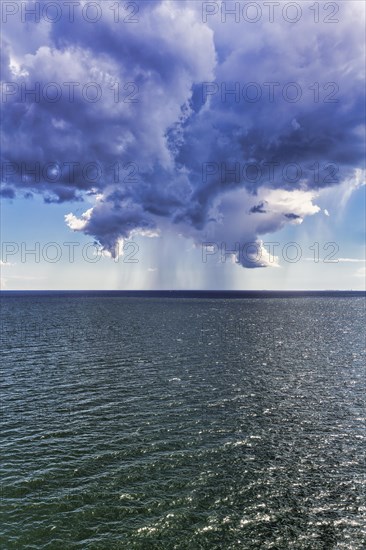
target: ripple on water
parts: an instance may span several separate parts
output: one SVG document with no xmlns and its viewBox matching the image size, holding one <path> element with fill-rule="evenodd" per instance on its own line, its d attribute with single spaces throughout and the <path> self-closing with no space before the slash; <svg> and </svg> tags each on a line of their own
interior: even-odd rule
<svg viewBox="0 0 366 550">
<path fill-rule="evenodd" d="M 18 298 L 2 298 L 3 434 L 1 539 L 4 548 L 78 548 L 247 549 L 270 548 L 362 550 L 365 539 L 362 520 L 365 512 L 363 483 L 365 358 L 362 334 L 365 314 L 363 299 L 309 298 L 242 300 L 216 300 L 104 298 Z"/>
</svg>

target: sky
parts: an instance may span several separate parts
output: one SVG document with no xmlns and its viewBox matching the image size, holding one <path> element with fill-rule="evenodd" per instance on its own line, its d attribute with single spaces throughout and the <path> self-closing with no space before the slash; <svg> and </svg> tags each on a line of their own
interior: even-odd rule
<svg viewBox="0 0 366 550">
<path fill-rule="evenodd" d="M 334 2 L 207 2 L 179 0 L 60 2 L 2 2 L 1 147 L 1 288 L 6 290 L 109 289 L 280 289 L 365 289 L 365 3 L 357 0 Z"/>
</svg>

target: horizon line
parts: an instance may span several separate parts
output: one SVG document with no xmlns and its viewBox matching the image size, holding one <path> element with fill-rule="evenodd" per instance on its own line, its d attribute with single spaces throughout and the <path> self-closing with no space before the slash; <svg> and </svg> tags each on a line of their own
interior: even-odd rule
<svg viewBox="0 0 366 550">
<path fill-rule="evenodd" d="M 160 290 L 156 289 L 151 290 L 145 289 L 135 289 L 131 290 L 125 289 L 37 289 L 20 289 L 16 290 L 6 289 L 0 289 L 0 295 L 21 294 L 36 294 L 40 295 L 51 294 L 78 294 L 83 293 L 98 294 L 121 294 L 130 295 L 134 294 L 143 295 L 153 294 L 162 296 L 175 294 L 188 295 L 213 295 L 217 294 L 226 295 L 258 295 L 269 294 L 276 295 L 280 294 L 284 295 L 299 294 L 315 295 L 328 294 L 349 294 L 366 295 L 366 289 L 362 290 L 346 289 L 288 289 L 284 290 L 278 289 L 261 289 L 257 290 L 251 289 L 246 290 L 204 289 L 191 289 L 187 290 L 181 289 L 164 289 Z"/>
</svg>

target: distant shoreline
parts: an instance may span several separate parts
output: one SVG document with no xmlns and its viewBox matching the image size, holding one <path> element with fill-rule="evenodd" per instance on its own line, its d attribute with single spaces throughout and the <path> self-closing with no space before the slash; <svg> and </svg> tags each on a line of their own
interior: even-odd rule
<svg viewBox="0 0 366 550">
<path fill-rule="evenodd" d="M 366 291 L 340 290 L 299 290 L 295 291 L 251 290 L 235 291 L 219 290 L 111 290 L 31 290 L 27 291 L 23 290 L 0 290 L 0 297 L 63 297 L 106 297 L 157 298 L 194 298 L 217 299 L 239 299 L 262 298 L 281 298 L 314 297 L 330 297 L 337 298 L 344 297 L 348 298 L 353 297 L 366 297 Z"/>
</svg>

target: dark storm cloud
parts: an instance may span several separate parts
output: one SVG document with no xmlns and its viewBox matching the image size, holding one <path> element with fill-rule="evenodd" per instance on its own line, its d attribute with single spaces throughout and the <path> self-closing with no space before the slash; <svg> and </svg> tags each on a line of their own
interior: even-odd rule
<svg viewBox="0 0 366 550">
<path fill-rule="evenodd" d="M 13 199 L 15 198 L 15 192 L 13 188 L 8 187 L 4 187 L 0 189 L 0 196 L 4 198 Z"/>
<path fill-rule="evenodd" d="M 289 220 L 293 220 L 300 219 L 300 216 L 296 215 L 298 214 L 290 213 L 286 213 L 288 214 L 284 214 L 286 218 L 291 219 Z"/>
<path fill-rule="evenodd" d="M 265 202 L 260 202 L 259 204 L 254 206 L 249 210 L 251 214 L 252 213 L 266 213 L 266 211 L 264 207 Z"/>
<path fill-rule="evenodd" d="M 297 204 L 277 217 L 277 208 L 264 208 L 266 197 L 256 198 L 262 189 L 315 190 L 342 182 L 363 164 L 363 55 L 361 42 L 362 13 L 357 2 L 347 4 L 338 25 L 330 25 L 301 22 L 296 26 L 282 23 L 245 25 L 223 24 L 216 19 L 206 25 L 202 22 L 198 2 L 140 2 L 139 23 L 119 25 L 113 21 L 113 12 L 104 6 L 102 20 L 94 24 L 85 21 L 78 10 L 73 24 L 65 18 L 56 23 L 22 24 L 11 20 L 4 30 L 3 64 L 3 83 L 15 83 L 16 91 L 6 88 L 6 100 L 3 104 L 3 182 L 10 195 L 10 184 L 28 193 L 41 193 L 47 203 L 80 201 L 84 197 L 98 196 L 97 204 L 83 217 L 67 216 L 70 227 L 94 236 L 103 246 L 112 249 L 120 237 L 127 237 L 135 230 L 151 231 L 167 219 L 184 234 L 197 238 L 200 231 L 217 223 L 222 237 L 256 239 L 263 229 L 275 230 L 286 220 L 294 223 L 315 209 L 301 209 L 302 194 L 296 195 Z M 241 216 L 260 213 L 261 222 L 252 220 L 237 234 L 228 226 L 234 201 L 226 201 L 227 194 L 241 192 Z M 41 93 L 36 102 L 31 93 L 21 98 L 21 87 L 46 89 L 50 82 L 56 83 L 63 94 L 59 100 L 51 101 Z M 97 102 L 90 101 L 82 94 L 87 83 L 96 83 L 103 93 Z M 248 83 L 257 83 L 255 89 L 262 94 L 258 101 L 250 101 Z M 247 163 L 253 165 L 262 173 L 258 179 L 244 170 Z M 299 167 L 298 177 L 294 179 L 292 168 L 284 173 L 284 168 L 291 163 Z M 273 102 L 268 95 L 268 82 L 275 82 Z M 74 98 L 70 102 L 70 82 L 77 82 Z M 301 98 L 292 102 L 292 93 L 300 88 Z M 239 94 L 224 94 L 239 85 Z M 279 168 L 271 177 L 268 164 Z M 239 176 L 231 169 L 239 163 Z M 41 172 L 34 176 L 35 165 Z"/>
</svg>

